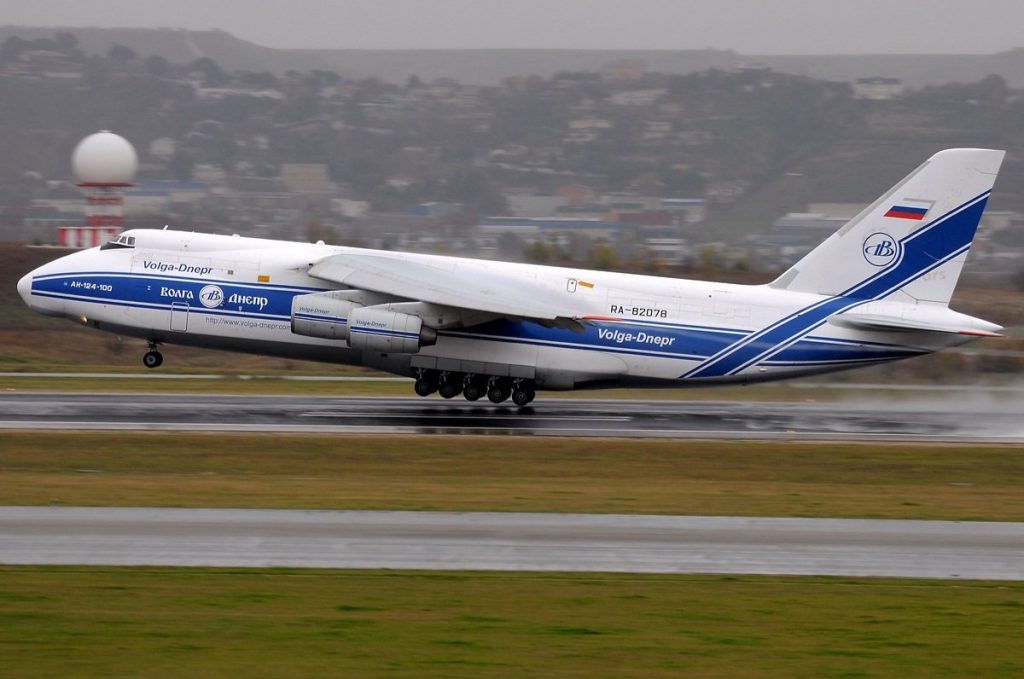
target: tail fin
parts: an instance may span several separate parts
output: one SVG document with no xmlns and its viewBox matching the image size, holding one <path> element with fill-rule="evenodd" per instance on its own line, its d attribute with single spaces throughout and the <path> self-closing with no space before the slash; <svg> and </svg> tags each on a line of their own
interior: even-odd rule
<svg viewBox="0 0 1024 679">
<path fill-rule="evenodd" d="M 948 149 L 935 154 L 772 283 L 772 287 L 786 290 L 878 300 L 900 291 L 913 300 L 948 304 L 1004 156 L 1005 151 L 981 149 Z"/>
</svg>

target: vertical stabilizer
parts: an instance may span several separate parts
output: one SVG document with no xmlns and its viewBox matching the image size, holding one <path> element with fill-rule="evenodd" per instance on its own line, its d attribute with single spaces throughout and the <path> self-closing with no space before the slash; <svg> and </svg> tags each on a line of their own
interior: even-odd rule
<svg viewBox="0 0 1024 679">
<path fill-rule="evenodd" d="M 772 287 L 794 291 L 872 299 L 879 299 L 900 292 L 915 300 L 948 304 L 1004 156 L 1005 151 L 982 149 L 949 149 L 935 154 L 772 283 Z"/>
</svg>

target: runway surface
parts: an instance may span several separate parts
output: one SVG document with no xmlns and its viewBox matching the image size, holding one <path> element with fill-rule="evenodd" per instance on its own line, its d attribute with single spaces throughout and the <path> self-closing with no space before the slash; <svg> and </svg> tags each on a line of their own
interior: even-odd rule
<svg viewBox="0 0 1024 679">
<path fill-rule="evenodd" d="M 556 436 L 927 441 L 1024 443 L 1024 402 L 1016 393 L 994 396 L 952 392 L 949 398 L 922 397 L 911 400 L 869 398 L 824 403 L 776 402 L 543 399 L 527 408 L 443 399 L 167 394 L 56 393 L 7 392 L 0 395 L 0 429 L 228 431 L 263 432 L 467 434 L 510 434 Z"/>
<path fill-rule="evenodd" d="M 388 568 L 409 569 L 828 575 L 1024 580 L 1024 524 L 915 521 L 494 513 L 382 512 L 201 509 L 0 507 L 0 564 L 135 565 L 245 567 Z"/>
</svg>

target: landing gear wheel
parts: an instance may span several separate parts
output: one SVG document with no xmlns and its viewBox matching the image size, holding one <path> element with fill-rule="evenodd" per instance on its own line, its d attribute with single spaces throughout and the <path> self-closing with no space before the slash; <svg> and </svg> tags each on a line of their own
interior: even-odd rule
<svg viewBox="0 0 1024 679">
<path fill-rule="evenodd" d="M 145 367 L 152 369 L 156 368 L 162 365 L 163 359 L 162 354 L 155 350 L 151 350 L 143 355 L 143 363 Z"/>
<path fill-rule="evenodd" d="M 511 395 L 512 400 L 515 405 L 521 407 L 526 406 L 534 400 L 535 396 L 535 391 L 530 385 L 524 384 L 516 386 Z"/>
<path fill-rule="evenodd" d="M 419 396 L 424 397 L 428 396 L 437 391 L 438 387 L 436 383 L 427 379 L 421 378 L 416 380 L 414 387 L 415 393 Z"/>
<path fill-rule="evenodd" d="M 462 393 L 463 387 L 462 380 L 460 375 L 451 375 L 446 377 L 439 383 L 438 391 L 441 396 L 446 399 L 450 399 Z"/>
<path fill-rule="evenodd" d="M 512 392 L 512 389 L 506 380 L 495 380 L 491 385 L 487 393 L 488 399 L 495 404 L 500 403 L 508 399 Z"/>
<path fill-rule="evenodd" d="M 483 397 L 487 391 L 487 387 L 486 382 L 478 379 L 471 379 L 466 381 L 463 390 L 463 396 L 468 401 L 476 401 Z"/>
<path fill-rule="evenodd" d="M 438 390 L 438 379 L 439 375 L 436 371 L 424 369 L 420 369 L 416 371 L 417 378 L 414 387 L 415 392 L 418 396 L 425 397 L 430 395 Z"/>
</svg>

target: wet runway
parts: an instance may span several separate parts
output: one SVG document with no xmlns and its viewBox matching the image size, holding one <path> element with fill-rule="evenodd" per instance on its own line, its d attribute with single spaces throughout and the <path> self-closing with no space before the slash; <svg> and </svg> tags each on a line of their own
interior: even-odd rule
<svg viewBox="0 0 1024 679">
<path fill-rule="evenodd" d="M 1024 580 L 1024 524 L 969 522 L 553 514 L 112 508 L 0 507 L 0 564 L 141 565 L 249 567 L 384 568 L 463 570 L 569 571 L 651 573 L 729 573 L 954 578 Z"/>
<path fill-rule="evenodd" d="M 465 434 L 746 439 L 937 441 L 1024 443 L 1024 407 L 1018 395 L 995 397 L 953 394 L 950 398 L 923 398 L 911 400 L 846 400 L 828 403 L 731 401 L 594 400 L 542 398 L 527 408 L 442 399 L 168 394 L 51 393 L 0 393 L 0 429 L 229 431 L 268 432 Z"/>
</svg>

